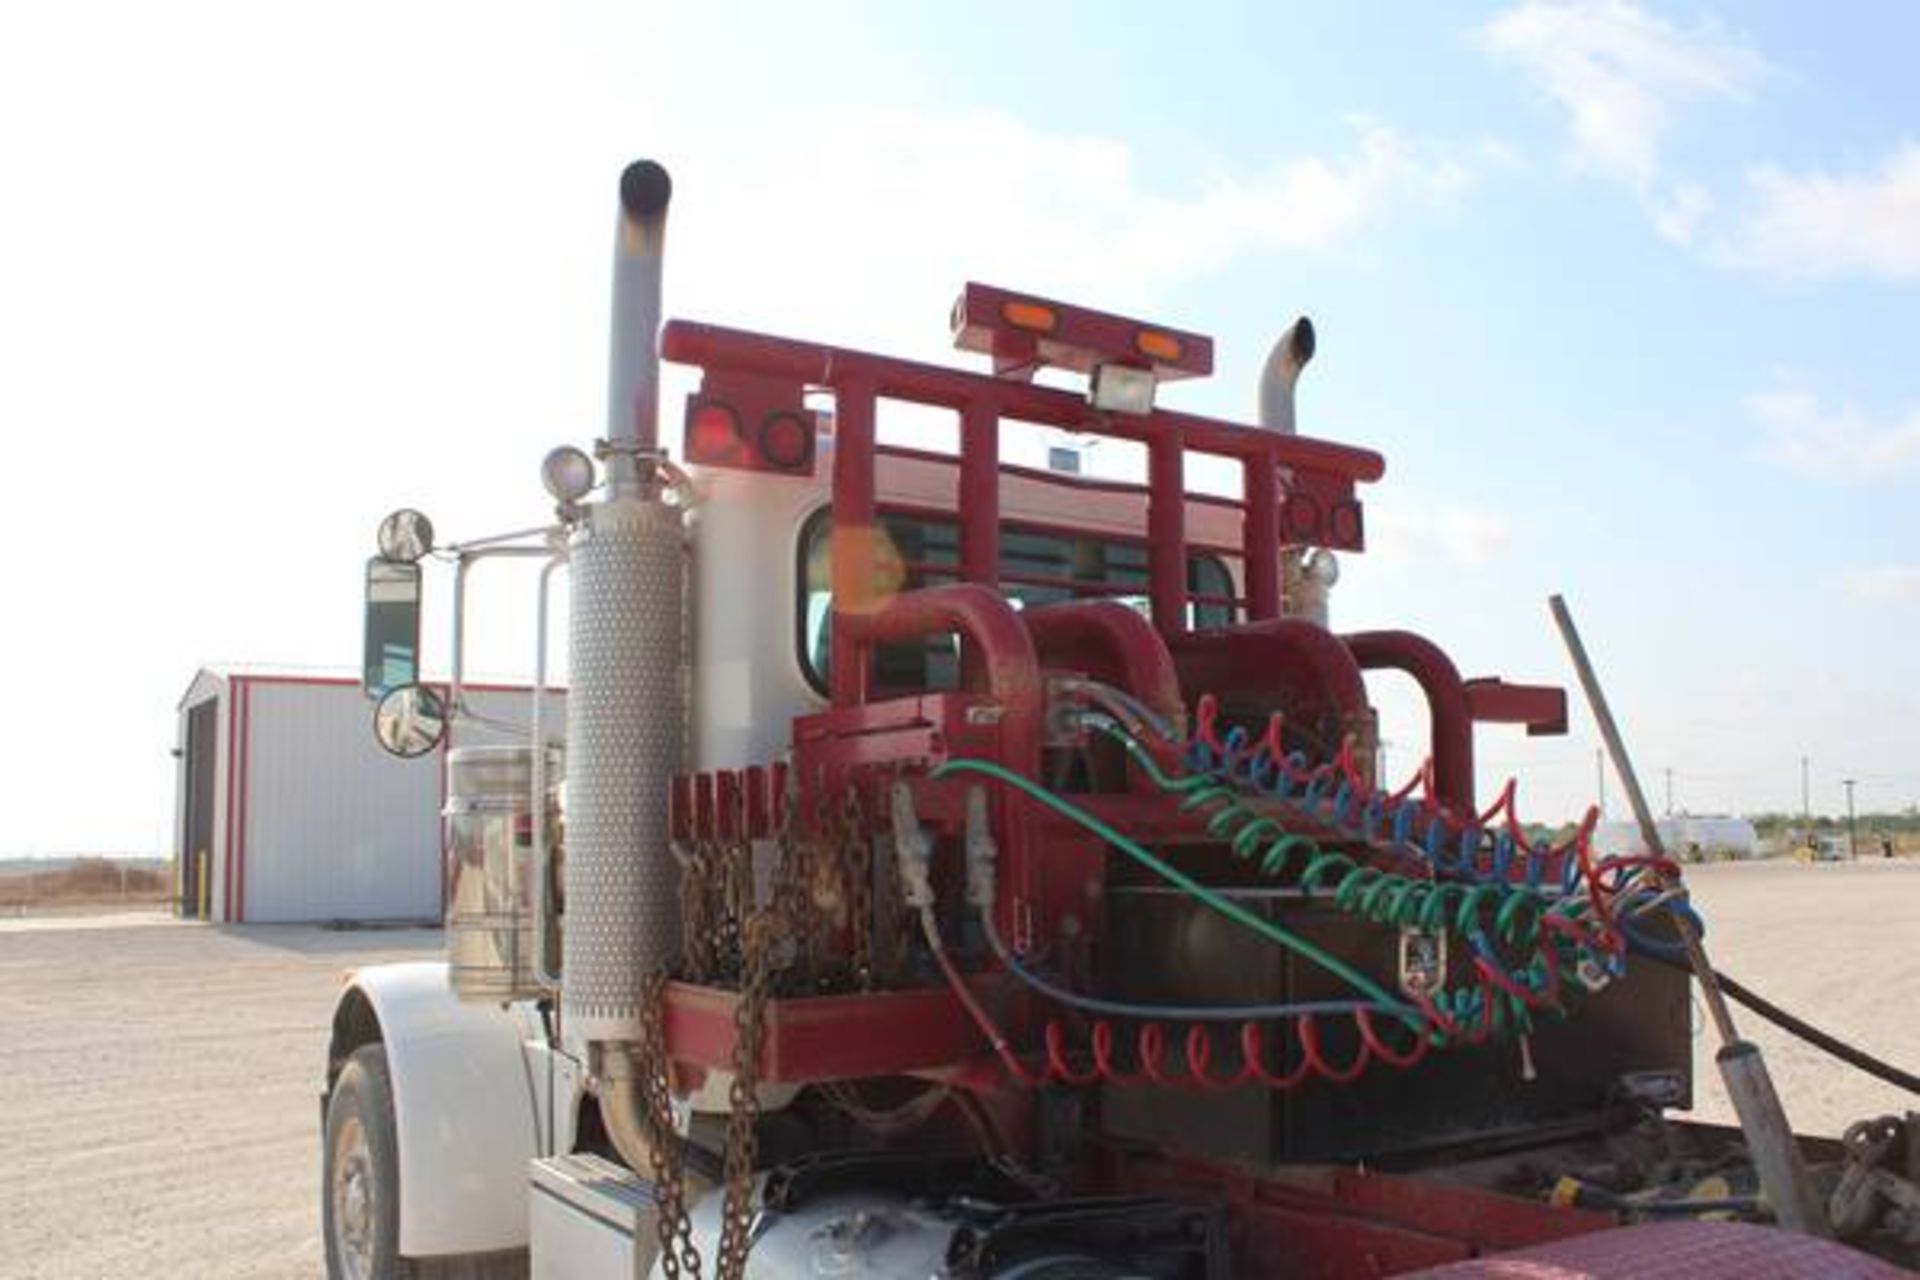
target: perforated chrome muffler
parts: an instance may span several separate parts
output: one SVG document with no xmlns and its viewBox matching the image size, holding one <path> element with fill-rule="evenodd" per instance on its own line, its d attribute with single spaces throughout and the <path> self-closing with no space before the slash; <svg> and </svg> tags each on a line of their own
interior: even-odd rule
<svg viewBox="0 0 1920 1280">
<path fill-rule="evenodd" d="M 670 962 L 679 947 L 677 870 L 669 845 L 667 799 L 671 775 L 683 766 L 687 718 L 686 556 L 682 510 L 650 495 L 617 497 L 589 508 L 572 545 L 571 673 L 568 700 L 568 822 L 566 859 L 563 1014 L 571 1032 L 595 1042 L 641 1040 L 642 991 L 647 975 Z"/>
</svg>

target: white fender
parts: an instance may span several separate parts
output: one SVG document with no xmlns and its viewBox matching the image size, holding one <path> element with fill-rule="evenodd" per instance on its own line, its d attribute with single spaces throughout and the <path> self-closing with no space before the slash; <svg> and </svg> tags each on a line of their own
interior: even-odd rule
<svg viewBox="0 0 1920 1280">
<path fill-rule="evenodd" d="M 393 1086 L 400 1187 L 399 1252 L 409 1257 L 489 1252 L 524 1247 L 527 1241 L 528 1164 L 536 1153 L 537 1105 L 520 1022 L 506 1009 L 462 1002 L 451 991 L 445 962 L 416 962 L 373 966 L 356 971 L 342 994 L 342 1007 L 362 996 L 377 1018 Z M 336 1039 L 344 1022 L 336 1017 Z"/>
</svg>

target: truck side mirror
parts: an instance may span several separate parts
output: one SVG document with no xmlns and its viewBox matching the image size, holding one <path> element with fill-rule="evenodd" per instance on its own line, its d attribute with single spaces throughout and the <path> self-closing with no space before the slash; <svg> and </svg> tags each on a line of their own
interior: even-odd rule
<svg viewBox="0 0 1920 1280">
<path fill-rule="evenodd" d="M 362 688 L 367 697 L 380 698 L 389 691 L 415 684 L 419 677 L 419 658 L 422 575 L 418 564 L 375 558 L 367 562 L 365 585 L 365 621 Z"/>
<path fill-rule="evenodd" d="M 381 747 L 391 754 L 403 758 L 413 758 L 430 752 L 444 740 L 447 728 L 446 708 L 440 696 L 425 685 L 407 684 L 386 690 L 376 705 L 374 715 L 374 733 Z"/>
</svg>

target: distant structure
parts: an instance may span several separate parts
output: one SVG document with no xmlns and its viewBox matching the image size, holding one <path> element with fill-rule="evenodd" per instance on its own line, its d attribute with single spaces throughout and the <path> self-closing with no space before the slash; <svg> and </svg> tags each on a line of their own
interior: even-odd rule
<svg viewBox="0 0 1920 1280">
<path fill-rule="evenodd" d="M 1759 842 L 1755 827 L 1746 819 L 1724 816 L 1682 816 L 1658 819 L 1655 825 L 1668 854 L 1683 859 L 1715 860 L 1746 859 L 1757 857 Z M 1594 851 L 1602 856 L 1643 852 L 1646 846 L 1636 822 L 1619 820 L 1599 822 L 1593 834 Z"/>
<path fill-rule="evenodd" d="M 444 802 L 444 753 L 451 747 L 518 740 L 508 729 L 457 722 L 443 746 L 416 760 L 399 761 L 381 751 L 371 732 L 372 707 L 354 679 L 209 667 L 198 672 L 178 704 L 175 871 L 183 914 L 220 923 L 439 920 L 444 893 L 440 810 Z M 465 700 L 472 710 L 501 725 L 524 725 L 530 717 L 530 693 L 523 687 L 469 685 Z M 564 716 L 562 694 L 552 694 L 551 715 Z"/>
</svg>

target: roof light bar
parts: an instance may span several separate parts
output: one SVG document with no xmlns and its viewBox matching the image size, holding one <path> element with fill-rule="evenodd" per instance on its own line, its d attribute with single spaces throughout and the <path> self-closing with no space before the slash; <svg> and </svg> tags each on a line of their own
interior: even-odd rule
<svg viewBox="0 0 1920 1280">
<path fill-rule="evenodd" d="M 1213 369 L 1213 343 L 1208 337 L 976 283 L 966 284 L 951 315 L 956 348 L 991 356 L 998 376 L 1027 381 L 1039 367 L 1051 366 L 1090 375 L 1103 366 L 1126 366 L 1150 371 L 1156 381 L 1209 375 Z"/>
</svg>

